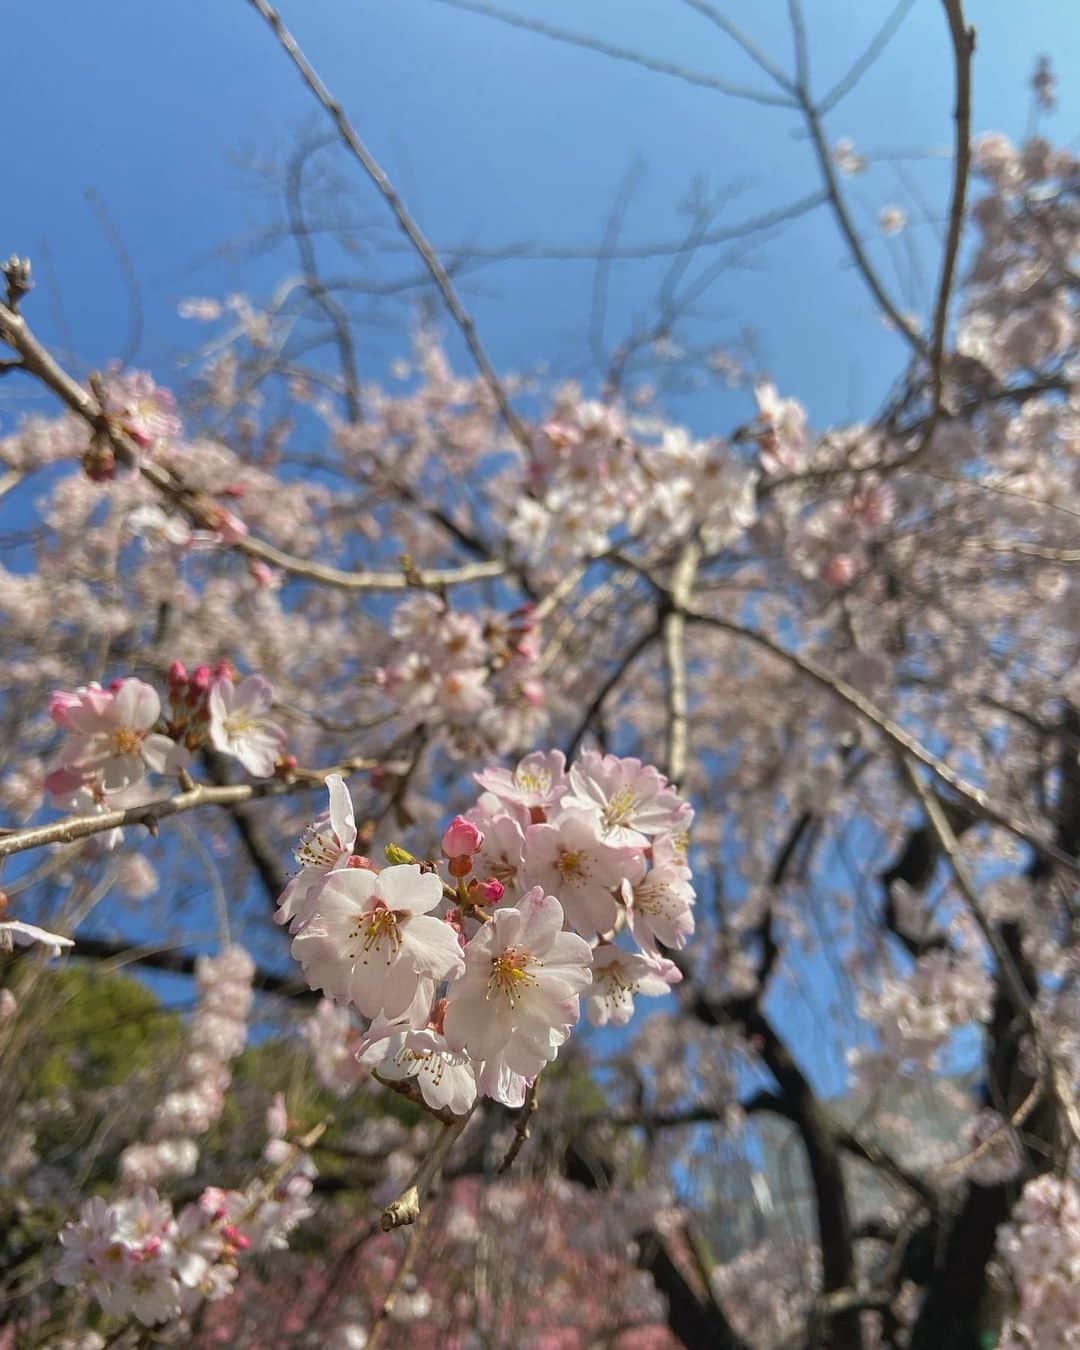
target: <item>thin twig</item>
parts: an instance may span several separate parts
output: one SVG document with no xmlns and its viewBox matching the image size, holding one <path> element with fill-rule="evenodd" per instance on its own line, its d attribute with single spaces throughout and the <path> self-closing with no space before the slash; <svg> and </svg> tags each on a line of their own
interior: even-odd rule
<svg viewBox="0 0 1080 1350">
<path fill-rule="evenodd" d="M 506 1173 L 516 1160 L 523 1146 L 530 1136 L 532 1119 L 538 1108 L 538 1077 L 529 1085 L 524 1102 L 519 1112 L 514 1136 L 505 1156 L 497 1169 L 499 1175 Z"/>
<path fill-rule="evenodd" d="M 146 825 L 153 833 L 159 821 L 177 814 L 210 805 L 228 806 L 246 801 L 284 795 L 309 788 L 333 773 L 347 773 L 376 767 L 377 760 L 353 759 L 341 764 L 300 775 L 289 781 L 276 780 L 254 783 L 219 786 L 198 785 L 193 789 L 158 801 L 88 816 L 69 816 L 49 824 L 0 834 L 0 858 L 46 845 L 71 843 L 97 834 L 132 825 Z"/>
<path fill-rule="evenodd" d="M 827 113 L 852 91 L 882 53 L 914 4 L 914 0 L 899 0 L 861 56 L 855 61 L 848 71 L 818 103 L 819 112 L 823 115 Z"/>
<path fill-rule="evenodd" d="M 389 1331 L 394 1306 L 412 1271 L 420 1251 L 431 1216 L 431 1211 L 425 1211 L 418 1218 L 409 1237 L 405 1252 L 389 1288 L 375 1317 L 365 1344 L 367 1350 L 381 1350 Z"/>
<path fill-rule="evenodd" d="M 476 364 L 508 428 L 526 455 L 531 457 L 532 445 L 528 430 L 512 408 L 506 390 L 495 371 L 477 334 L 473 321 L 465 309 L 446 270 L 384 171 L 365 146 L 347 117 L 341 104 L 332 96 L 275 10 L 266 0 L 248 0 L 268 24 L 310 91 L 332 120 L 344 144 L 360 164 L 393 213 L 403 231 L 425 264 L 451 315 L 461 331 Z"/>
<path fill-rule="evenodd" d="M 475 1109 L 475 1104 L 466 1113 L 444 1126 L 430 1152 L 420 1163 L 410 1183 L 383 1211 L 381 1222 L 382 1229 L 387 1232 L 399 1227 L 414 1224 L 421 1214 L 427 1193 L 436 1176 L 440 1173 L 442 1165 L 451 1147 L 461 1134 L 471 1118 Z"/>
<path fill-rule="evenodd" d="M 687 83 L 768 106 L 794 107 L 789 98 L 734 84 L 709 74 L 650 56 L 646 53 L 503 10 L 480 0 L 434 0 L 449 7 L 494 19 L 506 25 L 542 35 L 556 41 L 596 52 L 613 59 L 628 62 L 661 74 L 679 79 Z"/>
</svg>

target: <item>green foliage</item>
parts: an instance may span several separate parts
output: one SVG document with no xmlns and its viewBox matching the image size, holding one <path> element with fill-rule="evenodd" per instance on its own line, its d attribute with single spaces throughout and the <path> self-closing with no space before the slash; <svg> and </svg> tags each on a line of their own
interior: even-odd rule
<svg viewBox="0 0 1080 1350">
<path fill-rule="evenodd" d="M 64 970 L 43 972 L 20 1014 L 34 1025 L 20 1062 L 25 1088 L 24 1099 L 35 1100 L 63 1095 L 77 1099 L 84 1093 L 120 1086 L 138 1072 L 167 1063 L 180 1041 L 183 1026 L 179 1015 L 163 1009 L 157 996 L 139 980 L 89 966 L 74 965 Z"/>
</svg>

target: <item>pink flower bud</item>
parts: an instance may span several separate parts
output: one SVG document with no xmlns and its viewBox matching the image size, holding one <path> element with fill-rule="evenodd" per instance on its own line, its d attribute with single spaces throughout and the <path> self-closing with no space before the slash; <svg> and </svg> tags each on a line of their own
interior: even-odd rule
<svg viewBox="0 0 1080 1350">
<path fill-rule="evenodd" d="M 441 843 L 441 850 L 445 856 L 452 859 L 470 856 L 482 846 L 484 836 L 481 831 L 471 822 L 459 815 L 455 817 L 444 833 Z"/>
<path fill-rule="evenodd" d="M 168 692 L 173 698 L 177 697 L 185 690 L 188 677 L 185 665 L 180 660 L 174 660 L 169 666 L 166 678 Z"/>
<path fill-rule="evenodd" d="M 539 707 L 543 702 L 544 694 L 542 682 L 534 679 L 525 681 L 521 686 L 522 697 L 530 706 Z"/>
<path fill-rule="evenodd" d="M 61 727 L 66 727 L 68 714 L 72 708 L 79 706 L 81 700 L 76 696 L 63 690 L 55 690 L 50 694 L 48 704 L 48 713 L 55 724 Z"/>
<path fill-rule="evenodd" d="M 483 880 L 476 881 L 470 889 L 470 893 L 478 903 L 493 905 L 498 903 L 503 897 L 505 893 L 505 886 L 495 877 L 490 877 Z"/>
<path fill-rule="evenodd" d="M 64 767 L 59 767 L 46 775 L 44 781 L 45 790 L 52 795 L 59 797 L 67 796 L 75 792 L 83 785 L 84 779 L 77 771 Z"/>
<path fill-rule="evenodd" d="M 858 570 L 857 560 L 848 554 L 838 554 L 829 561 L 823 569 L 821 574 L 823 579 L 832 586 L 841 587 L 849 585 L 856 577 Z"/>
<path fill-rule="evenodd" d="M 203 701 L 208 693 L 211 681 L 211 675 L 210 668 L 206 665 L 199 665 L 191 674 L 188 680 L 187 701 L 190 707 L 195 707 Z"/>
<path fill-rule="evenodd" d="M 220 543 L 227 547 L 235 545 L 248 534 L 248 529 L 245 523 L 233 513 L 221 508 L 217 515 L 216 530 Z"/>
<path fill-rule="evenodd" d="M 222 1226 L 221 1232 L 223 1237 L 235 1248 L 240 1251 L 247 1250 L 250 1246 L 250 1240 L 245 1236 L 232 1224 L 227 1224 Z"/>
</svg>

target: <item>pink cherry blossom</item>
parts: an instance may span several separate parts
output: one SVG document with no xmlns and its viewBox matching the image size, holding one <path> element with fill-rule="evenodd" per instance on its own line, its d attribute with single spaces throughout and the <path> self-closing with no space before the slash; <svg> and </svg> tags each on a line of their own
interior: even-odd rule
<svg viewBox="0 0 1080 1350">
<path fill-rule="evenodd" d="M 275 920 L 281 924 L 290 923 L 294 930 L 307 919 L 317 898 L 318 889 L 327 874 L 349 865 L 356 839 L 356 830 L 352 798 L 341 775 L 331 774 L 325 779 L 329 797 L 329 808 L 307 827 L 294 851 L 294 857 L 301 867 L 300 873 L 289 882 L 279 899 Z"/>
<path fill-rule="evenodd" d="M 518 907 L 498 909 L 465 947 L 465 972 L 449 986 L 443 1031 L 450 1047 L 485 1063 L 477 1082 L 482 1093 L 505 1101 L 511 1075 L 530 1079 L 554 1058 L 580 1016 L 578 995 L 590 984 L 591 949 L 580 936 L 562 931 L 564 912 L 558 900 L 535 887 L 524 896 Z"/>
<path fill-rule="evenodd" d="M 80 689 L 73 695 L 53 694 L 49 711 L 70 735 L 60 752 L 56 768 L 62 773 L 50 779 L 50 790 L 72 791 L 78 783 L 98 779 L 107 793 L 128 787 L 140 781 L 149 769 L 161 773 L 177 772 L 189 759 L 186 751 L 165 735 L 152 731 L 161 713 L 160 699 L 153 687 L 134 677 L 120 680 L 114 692 L 92 685 Z"/>
<path fill-rule="evenodd" d="M 512 771 L 500 768 L 491 768 L 474 775 L 479 785 L 508 805 L 547 811 L 557 804 L 570 785 L 565 770 L 565 757 L 560 749 L 547 752 L 535 752 L 524 757 Z"/>
<path fill-rule="evenodd" d="M 695 893 L 690 883 L 688 869 L 673 862 L 655 866 L 637 883 L 624 882 L 622 888 L 628 925 L 635 940 L 645 952 L 655 953 L 658 942 L 671 949 L 681 950 L 694 930 L 693 908 Z"/>
<path fill-rule="evenodd" d="M 464 964 L 456 933 L 447 923 L 429 914 L 442 901 L 442 883 L 436 875 L 411 864 L 387 867 L 378 874 L 359 868 L 329 872 L 318 894 L 317 909 L 291 946 L 310 986 L 335 998 L 352 1002 L 360 1011 L 372 1017 L 381 1012 L 390 1018 L 418 1012 L 418 999 L 430 998 L 433 983 L 460 972 Z M 428 1008 L 423 1008 L 419 1026 L 426 1022 Z"/>
<path fill-rule="evenodd" d="M 664 833 L 673 834 L 685 833 L 689 829 L 694 813 L 657 769 L 634 758 L 621 758 L 586 750 L 569 770 L 571 792 L 561 800 L 564 807 L 577 806 L 586 808 L 596 815 L 602 835 L 610 844 L 646 846 L 650 836 Z"/>
<path fill-rule="evenodd" d="M 591 933 L 605 933 L 613 929 L 617 914 L 615 894 L 624 883 L 631 884 L 641 879 L 645 869 L 643 851 L 632 844 L 613 844 L 603 837 L 601 821 L 597 813 L 588 809 L 568 807 L 557 812 L 549 822 L 530 826 L 525 835 L 523 876 L 525 887 L 539 886 L 544 892 L 557 895 L 569 921 L 580 930 Z"/>
<path fill-rule="evenodd" d="M 276 763 L 284 751 L 286 737 L 284 731 L 267 716 L 273 701 L 272 687 L 262 676 L 250 675 L 236 685 L 228 675 L 222 675 L 214 680 L 209 692 L 210 740 L 217 751 L 238 759 L 245 769 L 255 777 L 271 777 Z"/>
<path fill-rule="evenodd" d="M 635 995 L 661 996 L 670 992 L 671 986 L 681 981 L 682 974 L 673 962 L 664 958 L 626 951 L 614 944 L 602 943 L 593 952 L 593 983 L 585 997 L 587 1017 L 593 1024 L 603 1026 L 608 1024 L 625 1025 L 633 1015 Z"/>
</svg>

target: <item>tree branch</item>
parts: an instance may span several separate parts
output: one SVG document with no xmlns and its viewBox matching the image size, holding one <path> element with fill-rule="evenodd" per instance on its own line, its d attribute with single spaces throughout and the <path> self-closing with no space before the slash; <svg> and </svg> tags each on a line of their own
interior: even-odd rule
<svg viewBox="0 0 1080 1350">
<path fill-rule="evenodd" d="M 425 264 L 451 315 L 461 331 L 471 354 L 508 428 L 526 456 L 531 459 L 532 445 L 529 432 L 512 408 L 506 390 L 492 366 L 471 319 L 460 300 L 449 275 L 382 168 L 366 148 L 348 119 L 341 104 L 332 96 L 275 10 L 266 0 L 248 0 L 267 23 L 310 91 L 332 120 L 342 141 L 367 174 L 392 211 L 399 225 Z"/>
</svg>

